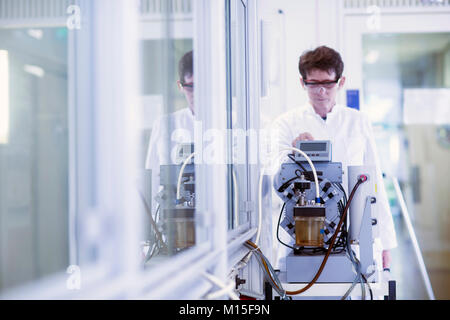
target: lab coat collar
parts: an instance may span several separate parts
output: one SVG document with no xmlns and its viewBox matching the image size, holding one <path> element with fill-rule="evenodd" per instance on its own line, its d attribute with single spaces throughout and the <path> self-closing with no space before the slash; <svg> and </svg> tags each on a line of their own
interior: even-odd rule
<svg viewBox="0 0 450 320">
<path fill-rule="evenodd" d="M 188 105 L 185 109 L 185 113 L 187 117 L 192 118 L 190 119 L 194 120 L 195 116 L 192 111 L 189 107 Z"/>
<path fill-rule="evenodd" d="M 311 103 L 309 101 L 306 105 L 306 112 L 309 114 L 311 114 L 321 120 L 324 121 L 320 115 L 316 113 L 316 112 Z M 327 115 L 327 119 L 333 118 L 334 117 L 338 114 L 341 107 L 337 102 L 334 107 L 332 109 Z"/>
</svg>

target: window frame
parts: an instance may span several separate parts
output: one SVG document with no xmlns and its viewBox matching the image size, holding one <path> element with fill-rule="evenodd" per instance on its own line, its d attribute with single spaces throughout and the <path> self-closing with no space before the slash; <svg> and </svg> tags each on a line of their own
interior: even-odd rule
<svg viewBox="0 0 450 320">
<path fill-rule="evenodd" d="M 229 281 L 228 276 L 234 267 L 249 251 L 242 244 L 255 235 L 258 222 L 256 203 L 253 207 L 250 221 L 228 232 L 228 189 L 221 187 L 229 183 L 227 164 L 196 165 L 196 173 L 199 188 L 198 211 L 202 213 L 202 222 L 207 231 L 209 241 L 201 243 L 145 271 L 141 270 L 138 259 L 134 258 L 138 251 L 139 235 L 134 231 L 139 229 L 139 198 L 131 191 L 133 186 L 135 157 L 130 155 L 137 150 L 136 136 L 131 128 L 136 115 L 123 106 L 136 101 L 137 95 L 138 67 L 135 51 L 128 48 L 137 47 L 138 33 L 138 15 L 133 5 L 138 6 L 138 0 L 100 1 L 80 0 L 76 2 L 87 15 L 83 16 L 83 24 L 94 29 L 83 28 L 69 32 L 69 101 L 70 129 L 69 146 L 70 221 L 77 221 L 70 229 L 70 239 L 76 239 L 76 245 L 70 248 L 70 263 L 78 264 L 80 260 L 79 253 L 92 246 L 98 246 L 98 259 L 93 263 L 86 263 L 81 270 L 81 290 L 69 290 L 66 283 L 73 276 L 63 271 L 38 281 L 33 281 L 25 285 L 6 290 L 0 294 L 3 299 L 200 299 L 215 286 L 203 276 L 203 272 L 210 273 L 224 282 Z M 193 4 L 194 14 L 194 60 L 206 62 L 194 64 L 196 77 L 202 81 L 196 81 L 196 105 L 214 105 L 214 113 L 207 109 L 199 110 L 197 118 L 204 123 L 204 128 L 227 129 L 226 100 L 226 58 L 225 1 L 195 0 Z M 259 102 L 258 57 L 258 29 L 256 0 L 243 1 L 248 7 L 248 37 L 246 43 L 250 60 L 248 77 L 249 87 L 247 115 L 258 115 Z M 112 240 L 112 246 L 118 249 L 113 253 L 98 240 L 81 235 L 77 232 L 93 223 L 101 224 L 107 220 L 116 232 Z M 262 279 L 259 267 L 252 259 L 246 269 L 248 290 L 261 291 Z M 125 118 L 124 135 L 114 146 L 101 144 L 109 139 L 114 130 Z M 124 84 L 124 90 L 112 99 L 110 93 L 112 89 Z M 249 128 L 258 128 L 258 117 L 254 116 L 248 123 Z M 251 177 L 259 177 L 259 165 L 250 167 Z M 105 54 L 119 48 L 125 48 L 112 57 L 105 59 Z M 111 159 L 112 155 L 117 154 L 117 148 L 129 156 Z M 117 175 L 108 176 L 112 168 L 123 168 Z M 256 185 L 250 192 L 253 200 L 258 198 Z M 88 83 L 90 67 L 97 76 Z M 113 61 L 117 63 L 116 69 L 106 71 Z M 90 158 L 85 155 L 94 150 L 95 154 Z M 105 161 L 113 161 L 111 165 L 104 166 Z M 116 36 L 107 38 L 112 31 Z M 95 175 L 92 181 L 89 174 Z"/>
</svg>

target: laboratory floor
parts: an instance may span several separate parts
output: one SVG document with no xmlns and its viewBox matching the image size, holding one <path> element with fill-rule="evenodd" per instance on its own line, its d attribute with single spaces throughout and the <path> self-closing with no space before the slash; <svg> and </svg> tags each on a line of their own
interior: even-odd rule
<svg viewBox="0 0 450 320">
<path fill-rule="evenodd" d="M 416 256 L 410 237 L 402 216 L 394 216 L 394 222 L 397 234 L 398 247 L 392 250 L 392 256 L 391 271 L 392 277 L 397 283 L 397 300 L 425 300 L 429 299 Z M 450 299 L 450 252 L 445 245 L 446 241 L 446 234 L 437 232 L 427 232 L 427 230 L 419 225 L 415 225 L 415 231 L 430 280 L 436 300 L 446 300 Z M 441 246 L 432 245 L 432 243 L 441 243 Z"/>
</svg>

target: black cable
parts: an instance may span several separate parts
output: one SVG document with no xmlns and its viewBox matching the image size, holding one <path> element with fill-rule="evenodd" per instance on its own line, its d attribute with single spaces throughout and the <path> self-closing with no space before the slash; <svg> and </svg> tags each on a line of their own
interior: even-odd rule
<svg viewBox="0 0 450 320">
<path fill-rule="evenodd" d="M 295 156 L 291 154 L 288 154 L 288 157 L 295 163 L 302 168 L 303 172 L 307 172 L 306 168 L 300 163 L 302 162 L 300 162 L 296 160 L 295 161 Z"/>
<path fill-rule="evenodd" d="M 327 251 L 317 272 L 313 279 L 304 287 L 298 290 L 294 291 L 285 291 L 289 295 L 296 295 L 301 293 L 307 290 L 316 283 L 317 280 L 320 276 L 327 262 L 332 249 L 332 246 L 330 246 Z M 347 214 L 350 204 L 351 203 L 355 193 L 361 183 L 365 182 L 368 179 L 364 176 L 361 176 L 353 188 L 350 194 L 348 202 L 344 209 L 344 213 L 341 218 L 338 224 L 337 231 L 341 228 L 343 221 Z M 333 236 L 331 243 L 333 245 L 337 236 L 336 232 Z"/>
<path fill-rule="evenodd" d="M 344 221 L 340 232 L 342 232 L 337 240 L 335 247 L 332 249 L 335 250 L 335 251 L 340 248 L 341 250 L 337 253 L 340 253 L 344 251 L 346 247 L 347 241 L 347 225 L 346 221 Z M 340 214 L 339 216 L 341 217 L 343 213 L 344 209 L 343 204 L 340 202 L 338 202 L 337 207 L 338 205 L 338 210 Z"/>
<path fill-rule="evenodd" d="M 288 299 L 284 290 L 281 282 L 276 272 L 273 268 L 269 260 L 264 255 L 258 246 L 257 246 L 249 240 L 244 243 L 245 247 L 246 246 L 256 254 L 253 255 L 256 259 L 265 273 L 265 277 L 268 282 L 272 287 L 280 296 L 284 300 Z"/>
<path fill-rule="evenodd" d="M 363 279 L 367 285 L 369 289 L 370 296 L 370 300 L 373 300 L 373 293 L 369 283 L 364 274 L 361 274 L 361 275 Z"/>
<path fill-rule="evenodd" d="M 332 249 L 332 253 L 330 254 L 338 254 L 344 252 L 346 247 L 347 239 L 347 227 L 346 222 L 345 220 L 341 228 L 341 230 L 337 230 L 337 232 L 341 232 L 339 236 L 336 240 L 334 245 Z M 339 219 L 343 214 L 344 208 L 341 201 L 337 202 L 338 214 Z M 331 241 L 331 237 L 324 243 L 328 245 L 329 245 Z"/>
<path fill-rule="evenodd" d="M 285 243 L 280 239 L 279 234 L 279 230 L 281 219 L 286 203 L 284 203 L 281 209 L 277 225 L 277 239 L 280 243 L 296 252 L 300 252 L 306 255 L 315 255 L 318 253 L 323 253 L 327 251 L 327 249 L 322 247 L 316 247 L 310 248 L 300 247 L 296 248 Z M 333 254 L 340 253 L 344 251 L 346 246 L 346 240 L 347 232 L 345 227 L 345 230 L 343 225 L 341 229 L 341 234 L 333 247 L 332 252 Z M 329 243 L 331 239 L 327 242 Z"/>
<path fill-rule="evenodd" d="M 161 210 L 159 209 L 161 209 L 161 205 L 159 203 L 155 213 L 155 217 L 154 219 L 157 224 L 159 221 L 158 213 L 159 214 Z"/>
<path fill-rule="evenodd" d="M 281 185 L 277 190 L 279 192 L 284 192 L 286 188 L 290 185 L 290 183 L 296 179 L 300 178 L 302 177 L 297 174 L 297 171 L 301 171 L 297 169 L 295 172 L 296 176 L 292 178 L 291 178 Z"/>
<path fill-rule="evenodd" d="M 280 239 L 279 234 L 279 230 L 281 219 L 286 203 L 284 203 L 281 209 L 277 225 L 277 240 L 283 245 L 295 251 L 296 252 L 301 252 L 302 254 L 309 255 L 316 255 L 317 253 L 321 253 L 326 252 L 326 249 L 322 247 L 307 248 L 303 247 L 296 248 L 285 243 Z"/>
<path fill-rule="evenodd" d="M 327 248 L 321 247 L 308 248 L 300 247 L 296 248 L 285 243 L 280 239 L 279 234 L 279 230 L 281 219 L 286 203 L 284 203 L 281 209 L 277 225 L 277 239 L 280 243 L 296 252 L 300 252 L 307 255 L 314 255 L 320 253 L 327 252 Z M 340 232 L 339 238 L 336 239 L 330 254 L 338 254 L 344 252 L 347 246 L 347 238 L 348 234 L 347 225 L 347 221 L 343 221 L 342 225 L 340 230 L 335 230 L 335 234 Z M 340 183 L 335 183 L 338 187 L 344 194 L 344 202 L 340 201 L 337 203 L 339 214 L 340 219 L 343 214 L 348 201 L 345 191 L 343 187 Z M 295 180 L 298 176 L 290 179 L 279 188 L 279 191 L 285 185 L 289 184 L 291 181 Z M 301 164 L 292 159 L 293 155 L 288 155 L 293 161 L 300 165 Z M 325 244 L 331 244 L 331 237 Z M 361 183 L 359 181 L 358 185 Z M 295 173 L 297 174 L 297 170 Z"/>
<path fill-rule="evenodd" d="M 288 154 L 288 157 L 302 169 L 304 171 L 302 172 L 304 175 L 306 180 L 310 180 L 308 181 L 314 182 L 314 177 L 312 171 L 308 171 L 302 164 L 302 163 L 296 160 L 295 159 L 294 155 L 290 154 Z M 318 177 L 318 181 L 322 181 L 323 179 Z"/>
<path fill-rule="evenodd" d="M 144 208 L 148 215 L 150 219 L 150 222 L 153 228 L 158 240 L 164 248 L 164 249 L 168 249 L 167 245 L 164 242 L 162 238 L 162 235 L 158 229 L 158 228 L 154 219 L 153 218 L 150 207 L 147 202 L 143 194 L 139 191 L 138 192 L 139 194 L 141 199 L 144 206 Z"/>
<path fill-rule="evenodd" d="M 344 188 L 343 187 L 341 183 L 335 183 L 335 185 L 337 185 L 340 190 L 344 193 L 344 208 L 346 205 L 348 200 L 347 195 Z"/>
<path fill-rule="evenodd" d="M 338 238 L 334 247 L 333 246 L 334 253 L 340 253 L 344 251 L 345 251 L 346 246 L 347 242 L 347 232 L 348 234 L 347 225 L 347 221 L 344 221 L 341 230 L 341 234 L 339 238 Z M 337 204 L 339 215 L 339 217 L 341 217 L 345 208 L 347 204 L 347 196 L 342 184 L 338 183 L 333 183 L 334 186 L 338 188 L 343 192 L 344 196 L 343 195 L 343 200 L 340 200 Z M 341 249 L 338 251 L 336 250 Z"/>
<path fill-rule="evenodd" d="M 282 207 L 280 213 L 277 226 L 277 233 L 276 233 L 278 241 L 285 246 L 294 250 L 296 250 L 295 248 L 287 244 L 282 241 L 281 240 L 279 236 L 279 230 L 282 214 L 284 210 L 286 203 L 287 202 L 284 202 Z"/>
<path fill-rule="evenodd" d="M 301 247 L 295 250 L 298 252 L 304 255 L 308 255 L 313 256 L 318 254 L 322 254 L 327 251 L 325 248 L 321 247 L 315 247 L 309 248 Z"/>
</svg>

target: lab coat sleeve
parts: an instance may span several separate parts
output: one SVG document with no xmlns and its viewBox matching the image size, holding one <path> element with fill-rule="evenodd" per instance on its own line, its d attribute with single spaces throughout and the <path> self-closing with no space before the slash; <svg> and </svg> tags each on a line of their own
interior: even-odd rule
<svg viewBox="0 0 450 320">
<path fill-rule="evenodd" d="M 289 159 L 286 157 L 281 159 L 281 151 L 283 148 L 291 146 L 292 138 L 291 128 L 284 115 L 279 117 L 269 126 L 266 139 L 266 145 L 262 147 L 269 151 L 267 154 L 270 159 L 265 167 L 266 173 L 272 176 L 273 182 L 272 186 L 274 191 L 279 187 L 276 182 L 281 163 Z M 273 235 L 272 239 L 273 243 L 274 256 L 273 264 L 279 269 L 285 271 L 285 259 L 289 252 L 288 248 L 280 244 L 276 238 L 275 234 L 278 222 L 279 210 L 281 208 L 283 201 L 278 195 L 272 197 L 272 205 L 274 206 L 278 205 L 278 210 L 273 210 L 271 218 L 272 220 Z M 279 233 L 280 239 L 286 243 L 292 243 L 292 239 L 283 228 L 280 227 Z"/>
<path fill-rule="evenodd" d="M 146 157 L 145 168 L 151 170 L 151 203 L 152 212 L 156 212 L 157 204 L 155 198 L 159 190 L 160 186 L 160 161 L 161 163 L 160 155 L 159 144 L 164 143 L 164 137 L 162 127 L 161 125 L 163 121 L 162 117 L 158 117 L 154 122 L 148 147 Z"/>
<path fill-rule="evenodd" d="M 276 142 L 281 150 L 284 147 L 290 147 L 291 145 L 292 132 L 290 127 L 285 118 L 279 118 L 274 121 L 274 123 L 272 126 L 272 131 L 276 140 Z"/>
<path fill-rule="evenodd" d="M 396 235 L 392 216 L 384 183 L 378 155 L 373 133 L 372 127 L 368 118 L 364 114 L 363 119 L 367 142 L 365 147 L 364 160 L 364 165 L 374 165 L 376 169 L 376 202 L 377 200 L 376 210 L 379 227 L 379 236 L 384 250 L 388 250 L 397 247 L 397 242 Z"/>
<path fill-rule="evenodd" d="M 145 164 L 145 168 L 148 169 L 152 169 L 152 165 L 158 161 L 157 147 L 157 143 L 160 139 L 160 129 L 161 129 L 160 125 L 161 119 L 159 118 L 154 121 L 148 146 Z"/>
<path fill-rule="evenodd" d="M 285 156 L 282 158 L 282 150 L 287 147 L 292 147 L 291 143 L 293 139 L 291 127 L 286 118 L 283 116 L 276 119 L 270 127 L 269 131 L 269 135 L 267 141 L 267 149 L 271 151 L 268 153 L 271 160 L 267 163 L 270 164 L 266 168 L 270 175 L 274 175 L 278 171 L 281 164 L 289 159 L 287 156 L 288 152 L 284 152 Z"/>
</svg>

